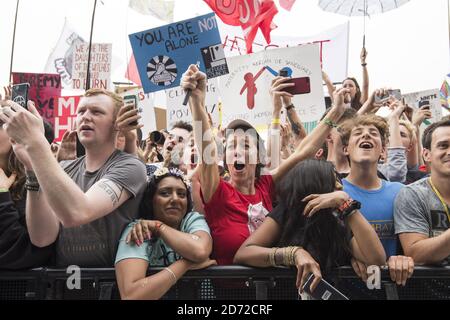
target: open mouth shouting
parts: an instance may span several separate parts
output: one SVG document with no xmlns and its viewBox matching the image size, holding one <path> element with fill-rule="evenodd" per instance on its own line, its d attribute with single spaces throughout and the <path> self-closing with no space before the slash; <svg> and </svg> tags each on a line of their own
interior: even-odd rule
<svg viewBox="0 0 450 320">
<path fill-rule="evenodd" d="M 368 149 L 369 150 L 374 148 L 374 146 L 371 142 L 367 141 L 364 141 L 359 144 L 359 148 L 366 149 Z"/>
<path fill-rule="evenodd" d="M 235 161 L 233 165 L 234 168 L 237 173 L 238 171 L 238 173 L 243 171 L 244 170 L 246 165 L 242 163 L 240 163 L 237 161 Z"/>
</svg>

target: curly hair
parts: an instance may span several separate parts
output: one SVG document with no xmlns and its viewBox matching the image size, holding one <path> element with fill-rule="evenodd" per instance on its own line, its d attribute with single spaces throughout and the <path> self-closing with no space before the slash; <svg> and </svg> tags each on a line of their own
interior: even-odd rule
<svg viewBox="0 0 450 320">
<path fill-rule="evenodd" d="M 187 210 L 185 215 L 190 212 L 193 208 L 193 204 L 191 194 L 190 186 L 185 183 L 186 179 L 183 173 L 179 169 L 175 168 L 168 168 L 168 170 L 165 170 L 163 174 L 153 174 L 149 179 L 143 198 L 141 202 L 139 211 L 142 218 L 149 219 L 153 219 L 154 217 L 153 198 L 158 188 L 159 183 L 163 180 L 168 177 L 173 177 L 182 181 L 186 188 L 187 196 Z"/>
<path fill-rule="evenodd" d="M 349 141 L 352 129 L 353 129 L 359 126 L 368 126 L 372 125 L 376 127 L 380 134 L 381 138 L 382 146 L 384 147 L 388 141 L 389 135 L 389 127 L 385 119 L 379 116 L 372 114 L 367 114 L 352 118 L 346 121 L 338 127 L 339 132 L 341 133 L 342 143 L 344 146 L 348 146 Z"/>
</svg>

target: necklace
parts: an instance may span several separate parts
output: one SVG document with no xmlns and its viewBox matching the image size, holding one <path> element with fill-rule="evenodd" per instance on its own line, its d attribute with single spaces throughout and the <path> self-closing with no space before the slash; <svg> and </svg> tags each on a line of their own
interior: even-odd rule
<svg viewBox="0 0 450 320">
<path fill-rule="evenodd" d="M 450 221 L 450 215 L 448 207 L 442 196 L 435 186 L 434 185 L 430 176 L 429 181 L 429 182 L 434 192 L 437 196 L 441 202 L 443 206 L 447 216 L 449 223 Z"/>
</svg>

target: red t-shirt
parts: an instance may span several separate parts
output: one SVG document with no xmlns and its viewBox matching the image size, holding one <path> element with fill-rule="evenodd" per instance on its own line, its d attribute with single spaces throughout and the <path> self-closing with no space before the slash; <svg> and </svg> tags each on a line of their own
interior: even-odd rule
<svg viewBox="0 0 450 320">
<path fill-rule="evenodd" d="M 219 265 L 233 264 L 234 255 L 242 244 L 256 228 L 260 226 L 267 215 L 272 209 L 272 204 L 274 193 L 274 183 L 271 175 L 264 175 L 259 178 L 255 184 L 255 195 L 244 195 L 237 190 L 229 183 L 221 179 L 217 189 L 209 202 L 205 204 L 205 218 L 211 230 L 211 234 L 213 239 L 213 257 Z M 204 202 L 203 195 L 201 200 Z"/>
</svg>

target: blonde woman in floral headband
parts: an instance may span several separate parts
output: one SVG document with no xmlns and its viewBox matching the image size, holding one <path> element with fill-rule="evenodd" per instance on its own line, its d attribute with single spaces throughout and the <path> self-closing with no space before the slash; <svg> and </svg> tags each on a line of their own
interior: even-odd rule
<svg viewBox="0 0 450 320">
<path fill-rule="evenodd" d="M 148 187 L 141 206 L 141 212 L 146 219 L 131 223 L 124 231 L 120 241 L 115 264 L 117 281 L 122 299 L 159 299 L 189 270 L 200 269 L 215 264 L 214 260 L 208 259 L 212 249 L 212 242 L 209 228 L 203 216 L 196 212 L 192 212 L 192 205 L 189 182 L 181 171 L 175 168 L 159 168 L 154 174 L 149 182 Z M 151 276 L 146 277 L 148 266 L 165 266 L 163 270 Z"/>
</svg>

